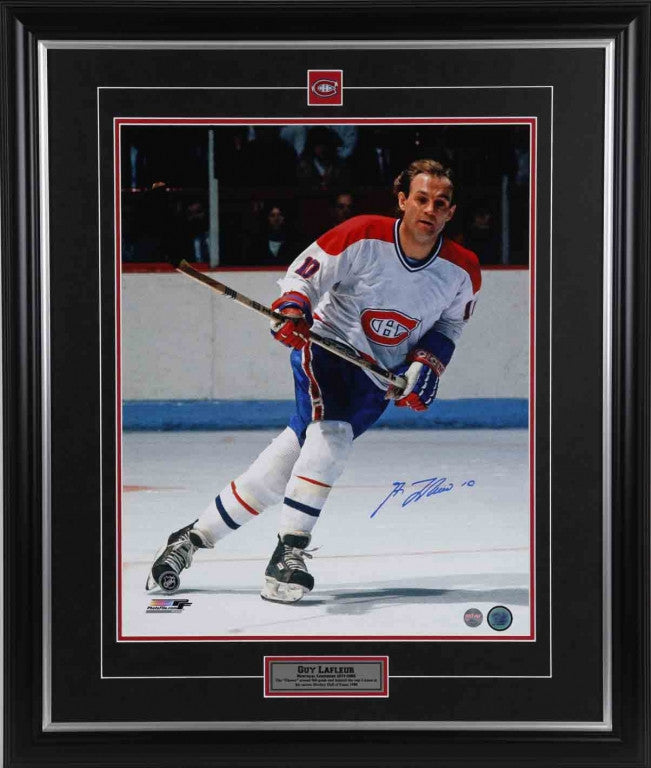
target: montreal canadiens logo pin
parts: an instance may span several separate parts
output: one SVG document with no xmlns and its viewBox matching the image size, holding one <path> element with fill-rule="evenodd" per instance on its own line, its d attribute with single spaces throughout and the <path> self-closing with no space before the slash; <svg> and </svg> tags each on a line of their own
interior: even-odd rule
<svg viewBox="0 0 651 768">
<path fill-rule="evenodd" d="M 369 309 L 364 310 L 361 315 L 361 323 L 365 334 L 373 343 L 385 346 L 397 346 L 407 339 L 412 331 L 419 325 L 421 321 L 396 310 Z"/>
<path fill-rule="evenodd" d="M 336 95 L 340 86 L 335 80 L 321 79 L 312 84 L 311 89 L 312 93 L 320 97 L 328 97 Z"/>
<path fill-rule="evenodd" d="M 308 81 L 307 85 L 308 97 L 308 105 L 313 106 L 341 106 L 343 102 L 343 70 L 308 70 Z"/>
</svg>

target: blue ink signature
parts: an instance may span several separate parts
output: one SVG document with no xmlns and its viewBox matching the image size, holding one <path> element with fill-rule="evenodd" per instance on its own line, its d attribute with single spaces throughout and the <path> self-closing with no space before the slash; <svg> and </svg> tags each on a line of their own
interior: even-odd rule
<svg viewBox="0 0 651 768">
<path fill-rule="evenodd" d="M 455 488 L 454 483 L 450 481 L 445 477 L 435 477 L 410 483 L 410 487 L 422 486 L 408 495 L 402 500 L 401 507 L 405 507 L 414 502 L 418 502 L 424 498 L 444 493 L 450 492 Z M 385 498 L 371 514 L 372 519 L 388 501 L 393 498 L 404 495 L 406 486 L 405 481 L 393 481 L 393 488 Z M 466 480 L 461 485 L 471 487 L 475 485 L 475 480 Z"/>
</svg>

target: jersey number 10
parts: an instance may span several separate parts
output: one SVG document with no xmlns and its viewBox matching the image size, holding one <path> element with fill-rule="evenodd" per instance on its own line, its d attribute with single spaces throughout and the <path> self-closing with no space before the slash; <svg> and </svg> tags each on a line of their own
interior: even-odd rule
<svg viewBox="0 0 651 768">
<path fill-rule="evenodd" d="M 473 313 L 476 305 L 476 300 L 472 300 L 467 303 L 465 309 L 464 316 L 464 320 L 469 320 Z"/>
<path fill-rule="evenodd" d="M 302 265 L 296 269 L 296 273 L 307 279 L 313 276 L 320 268 L 320 264 L 317 260 L 312 257 L 308 256 L 304 261 Z"/>
</svg>

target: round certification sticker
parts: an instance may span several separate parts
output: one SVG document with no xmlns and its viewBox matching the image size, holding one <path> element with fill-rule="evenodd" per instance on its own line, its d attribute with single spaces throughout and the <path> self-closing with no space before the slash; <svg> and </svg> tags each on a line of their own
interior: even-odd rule
<svg viewBox="0 0 651 768">
<path fill-rule="evenodd" d="M 483 616 L 482 612 L 478 609 L 474 608 L 470 608 L 465 612 L 464 617 L 464 621 L 468 626 L 472 627 L 476 627 L 480 625 L 483 620 Z"/>
<path fill-rule="evenodd" d="M 513 619 L 511 611 L 507 608 L 503 606 L 496 606 L 491 609 L 487 615 L 487 622 L 491 628 L 497 631 L 503 631 L 507 629 L 511 626 Z"/>
</svg>

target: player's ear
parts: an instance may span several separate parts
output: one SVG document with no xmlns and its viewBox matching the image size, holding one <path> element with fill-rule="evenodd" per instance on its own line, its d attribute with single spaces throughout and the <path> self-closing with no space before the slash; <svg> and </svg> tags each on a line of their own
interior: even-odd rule
<svg viewBox="0 0 651 768">
<path fill-rule="evenodd" d="M 404 211 L 406 207 L 406 199 L 407 199 L 404 193 L 405 192 L 400 191 L 397 198 L 398 200 L 398 205 L 400 209 L 400 210 Z"/>
<path fill-rule="evenodd" d="M 449 207 L 447 221 L 451 220 L 453 217 L 455 213 L 456 209 L 456 204 L 453 205 Z"/>
</svg>

